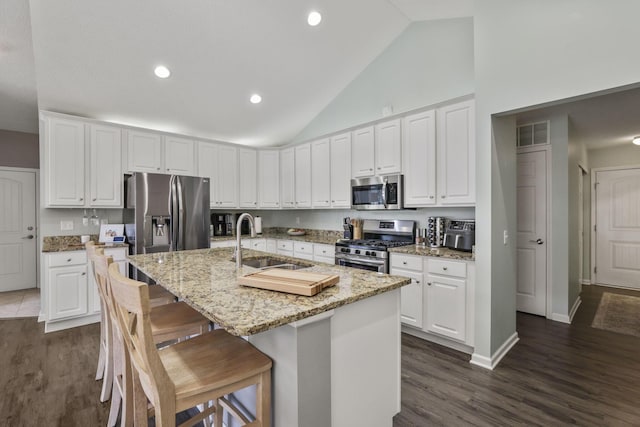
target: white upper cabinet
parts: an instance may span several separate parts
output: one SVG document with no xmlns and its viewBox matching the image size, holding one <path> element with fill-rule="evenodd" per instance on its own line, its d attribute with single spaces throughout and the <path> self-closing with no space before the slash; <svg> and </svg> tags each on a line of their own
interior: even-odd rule
<svg viewBox="0 0 640 427">
<path fill-rule="evenodd" d="M 280 151 L 280 188 L 281 208 L 295 208 L 295 149 L 291 147 Z"/>
<path fill-rule="evenodd" d="M 351 171 L 351 133 L 345 133 L 331 137 L 330 150 L 330 181 L 331 207 L 336 208 L 351 208 L 351 189 L 350 185 Z M 314 167 L 315 165 L 315 157 L 314 159 Z"/>
<path fill-rule="evenodd" d="M 89 186 L 88 205 L 98 207 L 122 207 L 123 176 L 121 172 L 122 152 L 121 129 L 116 127 L 89 124 L 89 166 L 88 170 Z"/>
<path fill-rule="evenodd" d="M 280 208 L 280 152 L 275 150 L 263 150 L 258 152 L 258 199 L 260 208 Z"/>
<path fill-rule="evenodd" d="M 196 174 L 195 151 L 196 144 L 193 140 L 172 136 L 164 136 L 160 134 L 135 130 L 128 130 L 127 134 L 128 172 L 135 172 L 163 173 L 192 176 Z"/>
<path fill-rule="evenodd" d="M 239 152 L 239 206 L 242 208 L 257 208 L 257 154 L 255 150 L 241 148 Z"/>
<path fill-rule="evenodd" d="M 311 168 L 311 185 L 312 207 L 331 207 L 330 199 L 331 195 L 331 184 L 330 149 L 330 138 L 320 140 L 316 141 L 311 144 L 311 157 L 312 161 Z"/>
<path fill-rule="evenodd" d="M 183 175 L 192 176 L 196 175 L 195 158 L 195 142 L 192 140 L 170 136 L 165 136 L 165 169 L 166 173 L 177 175 Z"/>
<path fill-rule="evenodd" d="M 402 147 L 404 171 L 404 206 L 409 207 L 416 207 L 436 204 L 436 144 L 435 111 L 431 110 L 405 117 L 403 123 Z"/>
<path fill-rule="evenodd" d="M 379 123 L 375 126 L 375 159 L 376 169 L 375 171 L 377 175 L 398 173 L 402 173 L 401 144 L 401 124 L 400 119 L 395 119 L 390 121 Z"/>
<path fill-rule="evenodd" d="M 355 178 L 373 176 L 375 172 L 374 170 L 375 166 L 375 143 L 374 126 L 369 126 L 364 128 L 358 129 L 353 132 L 352 149 L 352 177 Z"/>
<path fill-rule="evenodd" d="M 80 207 L 85 205 L 85 134 L 84 123 L 58 118 L 47 118 L 45 124 L 45 140 L 42 145 L 44 149 L 43 174 L 43 184 L 45 199 L 45 205 L 49 207 L 64 206 L 76 206 Z"/>
<path fill-rule="evenodd" d="M 437 109 L 437 141 L 438 163 L 437 183 L 439 204 L 475 204 L 475 116 L 474 101 L 470 100 Z"/>
<path fill-rule="evenodd" d="M 42 182 L 44 206 L 49 207 L 122 207 L 122 198 L 123 178 L 122 174 L 121 129 L 113 127 L 56 117 L 43 116 L 44 130 L 41 145 L 43 149 Z"/>
<path fill-rule="evenodd" d="M 311 145 L 307 143 L 295 147 L 295 204 L 296 208 L 311 208 Z"/>
<path fill-rule="evenodd" d="M 164 172 L 163 151 L 162 136 L 159 134 L 134 130 L 127 130 L 128 160 L 128 172 L 141 172 L 160 173 Z"/>
<path fill-rule="evenodd" d="M 238 148 L 201 141 L 198 144 L 198 176 L 210 178 L 210 208 L 232 207 L 234 208 L 238 206 L 238 182 L 237 178 L 238 166 Z"/>
</svg>

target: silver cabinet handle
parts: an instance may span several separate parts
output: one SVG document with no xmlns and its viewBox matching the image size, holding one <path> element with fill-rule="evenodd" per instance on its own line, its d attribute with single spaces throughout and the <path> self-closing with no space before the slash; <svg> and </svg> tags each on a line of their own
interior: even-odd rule
<svg viewBox="0 0 640 427">
<path fill-rule="evenodd" d="M 79 201 L 83 201 L 83 198 L 79 198 Z"/>
<path fill-rule="evenodd" d="M 370 167 L 369 171 L 373 171 L 372 167 L 371 169 Z"/>
<path fill-rule="evenodd" d="M 447 196 L 443 195 L 440 197 L 444 199 L 444 198 Z"/>
<path fill-rule="evenodd" d="M 86 272 L 84 272 L 80 275 L 85 276 L 86 274 Z"/>
<path fill-rule="evenodd" d="M 96 201 L 98 199 L 94 198 L 93 197 L 92 201 Z"/>
<path fill-rule="evenodd" d="M 68 261 L 66 262 L 70 262 L 73 260 L 70 258 L 66 260 Z"/>
<path fill-rule="evenodd" d="M 403 261 L 403 263 L 402 261 L 403 265 L 407 265 L 407 261 Z"/>
<path fill-rule="evenodd" d="M 34 237 L 34 235 L 28 235 L 24 237 L 21 238 L 24 239 L 33 239 Z"/>
<path fill-rule="evenodd" d="M 31 231 L 32 230 L 35 228 L 33 226 L 29 226 L 28 228 L 27 226 L 27 230 Z"/>
<path fill-rule="evenodd" d="M 428 282 L 427 285 L 430 286 L 433 284 L 430 282 Z"/>
<path fill-rule="evenodd" d="M 447 271 L 445 270 L 449 269 L 445 266 L 444 268 L 443 266 L 443 270 Z"/>
<path fill-rule="evenodd" d="M 158 166 L 157 170 L 159 171 L 160 169 Z"/>
<path fill-rule="evenodd" d="M 432 195 L 428 197 L 431 199 L 434 199 L 434 196 Z"/>
<path fill-rule="evenodd" d="M 416 284 L 420 284 L 420 280 L 415 280 Z"/>
<path fill-rule="evenodd" d="M 529 242 L 539 244 L 537 245 L 541 245 L 545 242 L 541 239 L 539 238 L 536 240 L 529 240 Z"/>
</svg>

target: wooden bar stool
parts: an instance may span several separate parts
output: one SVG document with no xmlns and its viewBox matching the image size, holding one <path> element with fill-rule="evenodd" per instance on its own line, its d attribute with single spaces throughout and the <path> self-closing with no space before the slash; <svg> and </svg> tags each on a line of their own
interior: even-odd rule
<svg viewBox="0 0 640 427">
<path fill-rule="evenodd" d="M 117 268 L 111 257 L 104 256 L 102 249 L 96 249 L 93 258 L 96 280 L 101 297 L 104 302 L 105 322 L 105 328 L 107 332 L 105 382 L 111 384 L 111 406 L 109 420 L 109 426 L 115 425 L 119 410 L 122 404 L 122 413 L 121 417 L 123 425 L 131 425 L 132 417 L 132 404 L 131 377 L 122 336 L 114 316 L 114 310 L 108 273 L 109 266 L 113 264 Z M 179 339 L 206 332 L 209 328 L 209 320 L 183 302 L 176 302 L 151 308 L 152 337 L 155 343 Z"/>
<path fill-rule="evenodd" d="M 108 320 L 105 316 L 106 311 L 105 307 L 105 303 L 99 288 L 101 311 L 100 316 L 100 347 L 98 364 L 96 372 L 96 380 L 104 379 L 100 399 L 103 402 L 109 400 L 112 388 L 112 375 L 105 371 L 112 366 L 107 364 L 107 339 L 108 335 L 106 321 Z M 150 298 L 152 307 L 172 303 L 176 301 L 176 297 L 172 294 L 160 286 L 156 286 L 150 287 Z M 99 247 L 93 241 L 89 241 L 85 245 L 87 256 L 89 262 L 90 272 L 96 280 L 96 285 L 98 282 L 95 273 L 94 260 L 97 250 L 103 250 Z"/>
<path fill-rule="evenodd" d="M 182 425 L 190 425 L 206 418 L 215 411 L 216 427 L 222 425 L 222 406 L 246 425 L 270 427 L 271 417 L 271 359 L 241 338 L 235 337 L 220 329 L 212 331 L 188 340 L 157 350 L 152 338 L 151 315 L 148 290 L 144 283 L 129 279 L 120 274 L 116 265 L 110 265 L 109 272 L 115 314 L 130 357 L 134 382 L 135 425 L 148 425 L 147 398 L 154 407 L 156 426 L 175 426 L 176 413 L 206 402 L 215 401 L 216 405 L 203 411 Z M 251 422 L 223 396 L 251 385 L 256 385 L 256 418 Z"/>
</svg>

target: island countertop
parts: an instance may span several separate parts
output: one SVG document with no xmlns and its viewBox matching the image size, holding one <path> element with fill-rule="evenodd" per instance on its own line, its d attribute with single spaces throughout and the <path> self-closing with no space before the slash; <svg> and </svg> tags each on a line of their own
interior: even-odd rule
<svg viewBox="0 0 640 427">
<path fill-rule="evenodd" d="M 340 275 L 339 283 L 311 297 L 302 296 L 242 286 L 237 283 L 237 276 L 254 272 L 258 269 L 245 266 L 238 272 L 232 259 L 233 248 L 217 248 L 128 256 L 130 263 L 208 318 L 234 335 L 242 336 L 255 334 L 331 310 L 344 305 L 395 289 L 410 283 L 410 279 L 334 265 L 308 261 L 246 249 L 243 250 L 243 259 L 267 256 L 280 259 L 287 262 L 311 264 L 305 271 Z"/>
</svg>

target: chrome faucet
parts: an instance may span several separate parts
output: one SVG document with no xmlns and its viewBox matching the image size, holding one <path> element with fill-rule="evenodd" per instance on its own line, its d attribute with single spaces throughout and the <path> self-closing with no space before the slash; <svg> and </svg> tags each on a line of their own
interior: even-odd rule
<svg viewBox="0 0 640 427">
<path fill-rule="evenodd" d="M 243 213 L 237 218 L 236 235 L 237 241 L 234 255 L 236 262 L 236 266 L 239 270 L 242 266 L 242 259 L 241 236 L 241 227 L 242 221 L 246 218 L 248 218 L 250 223 L 250 229 L 251 237 L 256 237 L 255 226 L 254 219 L 252 215 L 248 213 Z"/>
</svg>

